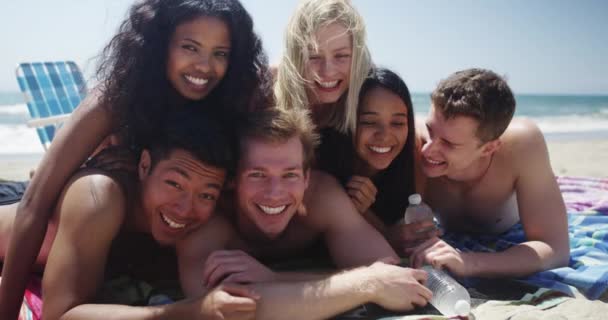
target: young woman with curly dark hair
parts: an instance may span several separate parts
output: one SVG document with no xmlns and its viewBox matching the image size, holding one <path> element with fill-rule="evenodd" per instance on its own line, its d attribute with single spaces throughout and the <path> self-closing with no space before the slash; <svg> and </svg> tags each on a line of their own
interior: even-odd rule
<svg viewBox="0 0 608 320">
<path fill-rule="evenodd" d="M 53 206 L 67 180 L 96 148 L 105 144 L 104 139 L 112 134 L 118 142 L 137 148 L 153 138 L 168 112 L 183 108 L 214 108 L 229 116 L 234 113 L 249 110 L 262 104 L 261 99 L 268 96 L 265 91 L 267 75 L 266 60 L 260 40 L 254 32 L 252 19 L 238 0 L 143 0 L 133 5 L 117 33 L 103 51 L 97 74 L 99 83 L 82 102 L 58 133 L 36 172 L 20 203 L 4 265 L 2 281 L 0 285 L 0 319 L 16 318 L 28 275 L 42 243 Z"/>
</svg>

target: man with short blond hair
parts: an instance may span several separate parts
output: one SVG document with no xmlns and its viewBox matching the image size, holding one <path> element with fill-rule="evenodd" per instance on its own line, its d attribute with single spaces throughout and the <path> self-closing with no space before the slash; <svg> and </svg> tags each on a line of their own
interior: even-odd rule
<svg viewBox="0 0 608 320">
<path fill-rule="evenodd" d="M 359 215 L 347 194 L 335 179 L 320 172 L 311 172 L 310 165 L 317 139 L 306 111 L 272 109 L 249 115 L 247 121 L 239 125 L 240 152 L 233 189 L 225 193 L 228 204 L 202 228 L 178 245 L 181 283 L 186 295 L 194 297 L 222 282 L 253 283 L 255 289 L 264 288 L 264 283 L 280 281 L 294 287 L 292 298 L 278 297 L 283 302 L 275 307 L 277 315 L 286 318 L 294 317 L 304 319 L 329 317 L 363 302 L 375 301 L 391 309 L 409 309 L 426 304 L 431 292 L 421 284 L 427 277 L 424 271 L 392 266 L 394 274 L 400 274 L 399 280 L 369 266 L 353 273 L 328 275 L 297 273 L 278 273 L 258 262 L 258 258 L 298 258 L 308 248 L 320 240 L 325 244 L 334 263 L 339 268 L 350 268 L 370 264 L 379 260 L 397 262 L 397 256 L 385 239 Z M 393 288 L 401 288 L 400 306 L 389 305 L 383 298 Z M 315 305 L 310 314 L 301 314 L 299 306 Z M 317 282 L 318 294 L 308 291 L 315 286 L 305 285 L 304 280 Z M 372 292 L 361 300 L 359 288 L 368 287 Z M 323 284 L 335 283 L 327 287 Z"/>
</svg>

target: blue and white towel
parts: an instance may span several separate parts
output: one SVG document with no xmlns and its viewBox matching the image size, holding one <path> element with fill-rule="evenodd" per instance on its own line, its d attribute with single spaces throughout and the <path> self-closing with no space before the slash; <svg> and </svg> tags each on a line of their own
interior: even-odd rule
<svg viewBox="0 0 608 320">
<path fill-rule="evenodd" d="M 559 268 L 538 273 L 520 280 L 535 285 L 560 291 L 572 295 L 576 295 L 577 291 L 583 293 L 588 299 L 597 299 L 608 294 L 608 211 L 606 205 L 596 205 L 605 200 L 608 193 L 608 179 L 566 178 L 557 178 L 568 209 L 568 217 L 570 248 L 570 261 L 568 267 Z M 521 224 L 517 224 L 508 231 L 498 236 L 494 235 L 465 235 L 448 233 L 444 236 L 444 240 L 462 251 L 493 252 L 501 251 L 526 240 Z M 587 200 L 588 206 L 581 206 L 581 200 Z"/>
</svg>

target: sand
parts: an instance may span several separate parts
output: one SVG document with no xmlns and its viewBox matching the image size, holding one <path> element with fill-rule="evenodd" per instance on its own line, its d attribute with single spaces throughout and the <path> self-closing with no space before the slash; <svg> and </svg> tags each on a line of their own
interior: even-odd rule
<svg viewBox="0 0 608 320">
<path fill-rule="evenodd" d="M 30 170 L 36 168 L 37 165 L 42 158 L 44 154 L 22 154 L 8 155 L 0 154 L 0 179 L 6 180 L 21 181 L 29 179 L 29 174 Z"/>
<path fill-rule="evenodd" d="M 590 140 L 549 140 L 548 145 L 552 167 L 556 175 L 584 176 L 597 177 L 608 177 L 608 139 L 592 139 Z M 15 155 L 4 155 L 0 154 L 0 179 L 9 180 L 24 180 L 28 179 L 30 170 L 35 168 L 43 155 L 39 154 Z"/>
<path fill-rule="evenodd" d="M 576 141 L 561 141 L 549 142 L 548 145 L 552 167 L 556 175 L 582 176 L 601 177 L 608 177 L 608 139 L 594 139 L 596 140 Z"/>
</svg>

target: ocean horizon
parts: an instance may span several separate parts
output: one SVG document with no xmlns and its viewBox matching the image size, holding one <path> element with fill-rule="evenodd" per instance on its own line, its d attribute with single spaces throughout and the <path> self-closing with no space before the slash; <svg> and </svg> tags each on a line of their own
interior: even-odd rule
<svg viewBox="0 0 608 320">
<path fill-rule="evenodd" d="M 548 141 L 557 141 L 603 139 L 608 139 L 608 95 L 578 94 L 516 94 L 516 117 L 527 117 L 536 122 Z M 35 130 L 27 127 L 25 123 L 30 119 L 22 93 L 16 92 L 0 92 L 0 155 L 4 158 L 11 155 L 31 156 L 36 157 L 44 152 Z M 424 118 L 430 105 L 430 93 L 420 92 L 411 93 L 416 116 Z"/>
</svg>

